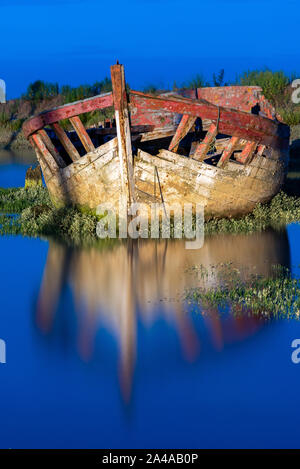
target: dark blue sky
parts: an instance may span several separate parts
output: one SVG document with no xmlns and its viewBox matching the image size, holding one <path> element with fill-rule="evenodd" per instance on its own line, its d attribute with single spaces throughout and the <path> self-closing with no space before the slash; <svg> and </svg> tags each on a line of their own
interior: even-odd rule
<svg viewBox="0 0 300 469">
<path fill-rule="evenodd" d="M 300 47 L 299 34 L 300 2 L 296 0 L 242 0 L 189 1 L 179 0 L 131 0 L 127 1 L 65 0 L 0 0 L 0 36 L 1 40 L 0 77 L 6 81 L 8 98 L 13 98 L 24 92 L 29 82 L 39 79 L 74 85 L 100 80 L 109 74 L 109 66 L 118 60 L 125 65 L 126 77 L 132 87 L 141 87 L 154 83 L 164 87 L 187 80 L 197 73 L 203 74 L 206 79 L 210 80 L 213 72 L 224 68 L 226 80 L 233 80 L 236 74 L 248 69 L 267 66 L 273 69 L 283 69 L 288 72 L 300 72 Z"/>
</svg>

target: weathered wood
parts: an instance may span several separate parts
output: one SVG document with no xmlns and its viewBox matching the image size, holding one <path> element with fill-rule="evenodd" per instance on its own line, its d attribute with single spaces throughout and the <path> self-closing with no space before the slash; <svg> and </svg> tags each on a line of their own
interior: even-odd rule
<svg viewBox="0 0 300 469">
<path fill-rule="evenodd" d="M 233 109 L 237 109 L 249 113 L 257 107 L 257 113 L 260 111 L 264 113 L 269 119 L 274 119 L 275 113 L 275 108 L 269 103 L 266 100 L 262 93 L 262 89 L 257 86 L 223 86 L 219 87 L 205 87 L 196 89 L 198 98 L 206 100 L 219 106 L 226 107 Z"/>
<path fill-rule="evenodd" d="M 81 120 L 78 116 L 70 117 L 70 121 L 80 140 L 83 146 L 87 152 L 93 151 L 96 149 L 95 148 Z"/>
<path fill-rule="evenodd" d="M 164 199 L 166 204 L 178 203 L 179 205 L 187 202 L 194 203 L 204 203 L 206 216 L 212 215 L 222 216 L 243 214 L 251 211 L 259 200 L 267 201 L 276 193 L 283 181 L 283 174 L 280 170 L 280 162 L 273 161 L 279 171 L 277 177 L 272 176 L 275 168 L 271 171 L 261 168 L 265 158 L 256 163 L 259 167 L 253 167 L 253 176 L 248 166 L 241 165 L 233 161 L 228 163 L 228 170 L 197 161 L 163 149 L 157 157 L 143 151 L 139 149 L 135 164 L 136 187 L 143 202 L 143 191 L 150 195 L 154 195 L 153 169 L 154 165 L 158 168 Z M 144 202 L 147 203 L 147 197 Z"/>
<path fill-rule="evenodd" d="M 259 145 L 257 151 L 257 153 L 259 156 L 263 156 L 261 155 L 263 154 L 266 147 L 265 145 Z"/>
<path fill-rule="evenodd" d="M 128 205 L 136 202 L 135 193 L 135 187 L 133 175 L 133 162 L 131 140 L 131 135 L 129 118 L 127 98 L 125 80 L 124 67 L 118 64 L 111 67 L 111 75 L 113 94 L 113 99 L 115 111 L 115 117 L 117 130 L 118 146 L 119 159 L 120 163 L 121 185 L 123 193 L 126 196 Z"/>
<path fill-rule="evenodd" d="M 215 124 L 211 124 L 203 141 L 197 146 L 193 155 L 193 158 L 199 161 L 203 161 L 213 141 L 217 135 L 218 131 L 217 127 Z"/>
<path fill-rule="evenodd" d="M 67 135 L 62 127 L 57 123 L 53 123 L 51 126 L 61 143 L 68 154 L 72 160 L 73 161 L 80 159 L 80 155 L 75 147 Z"/>
<path fill-rule="evenodd" d="M 44 112 L 27 120 L 23 125 L 22 129 L 25 136 L 27 138 L 33 133 L 41 129 L 47 125 L 50 125 L 61 120 L 76 116 L 99 109 L 104 109 L 113 105 L 112 92 L 97 96 L 62 106 L 53 109 L 47 112 Z"/>
<path fill-rule="evenodd" d="M 138 141 L 142 142 L 159 139 L 168 137 L 173 136 L 176 130 L 176 129 L 175 125 L 174 127 L 170 127 L 162 129 L 157 129 L 150 132 L 144 132 L 140 134 L 136 135 L 134 135 L 132 140 L 134 141 Z"/>
<path fill-rule="evenodd" d="M 186 97 L 167 94 L 159 96 L 153 96 L 133 91 L 126 92 L 123 66 L 116 65 L 111 68 L 112 76 L 113 94 L 64 106 L 32 118 L 25 126 L 25 131 L 35 149 L 42 168 L 47 186 L 53 200 L 63 204 L 68 203 L 96 208 L 100 203 L 110 202 L 118 209 L 120 195 L 124 194 L 128 204 L 137 200 L 149 205 L 154 199 L 160 200 L 155 174 L 159 174 L 159 186 L 165 202 L 182 205 L 187 202 L 204 204 L 206 216 L 218 216 L 237 215 L 248 212 L 259 202 L 267 202 L 279 189 L 283 181 L 287 159 L 288 137 L 288 128 L 274 120 L 248 113 L 258 104 L 256 111 L 268 114 L 268 107 L 258 92 L 246 89 L 209 90 L 210 100 L 194 99 L 194 91 L 185 92 Z M 109 121 L 110 127 L 95 132 L 118 137 L 94 149 L 78 115 L 89 111 L 91 107 L 101 108 L 114 104 L 116 119 L 116 128 L 113 121 Z M 179 143 L 190 130 L 197 117 L 202 120 L 202 130 L 208 130 L 207 135 L 197 148 L 196 158 L 187 158 L 171 151 L 161 150 L 157 156 L 152 155 L 157 151 L 158 143 L 155 139 L 173 136 L 170 148 L 177 151 Z M 45 125 L 51 125 L 73 162 L 64 168 L 55 148 L 42 129 Z M 58 122 L 62 118 L 70 118 L 75 130 L 79 135 L 87 154 L 81 157 Z M 211 158 L 208 165 L 203 162 L 214 140 L 216 151 L 212 157 L 222 153 L 219 163 L 215 167 L 215 159 Z M 131 145 L 131 134 L 138 152 L 134 166 Z M 231 137 L 227 139 L 217 139 L 217 132 Z M 236 105 L 232 110 L 229 105 L 238 100 L 240 95 L 240 106 Z M 154 141 L 140 146 L 149 153 L 139 150 L 139 142 Z M 231 161 L 230 156 L 235 152 L 236 161 Z M 178 126 L 178 115 L 184 116 Z"/>
<path fill-rule="evenodd" d="M 145 125 L 141 125 L 139 126 L 131 126 L 131 133 L 132 135 L 146 132 L 150 132 L 154 130 L 154 126 Z M 116 135 L 117 131 L 116 127 L 105 127 L 103 128 L 95 129 L 95 134 L 103 136 L 106 135 Z"/>
<path fill-rule="evenodd" d="M 232 154 L 236 149 L 240 140 L 239 137 L 232 137 L 228 145 L 224 150 L 222 155 L 218 162 L 218 167 L 224 167 L 227 162 Z"/>
<path fill-rule="evenodd" d="M 66 167 L 66 163 L 65 162 L 53 144 L 47 133 L 44 129 L 37 131 L 45 145 L 58 165 L 58 166 L 62 168 Z"/>
<path fill-rule="evenodd" d="M 177 152 L 180 141 L 185 137 L 195 123 L 195 122 L 197 118 L 193 116 L 188 115 L 184 114 L 186 115 L 183 115 L 175 133 L 169 146 L 169 150 L 174 152 L 176 153 Z"/>
<path fill-rule="evenodd" d="M 42 138 L 39 134 L 33 134 L 31 137 L 31 141 L 33 141 L 40 154 L 41 154 L 45 162 L 49 168 L 51 172 L 51 173 L 55 173 L 59 168 L 59 166 L 46 146 Z"/>
<path fill-rule="evenodd" d="M 168 137 L 174 135 L 176 131 L 176 127 L 175 125 L 168 127 L 160 128 L 156 128 L 152 125 L 140 125 L 138 126 L 131 126 L 132 141 L 138 141 L 142 142 L 152 140 Z M 106 136 L 107 135 L 117 135 L 117 130 L 115 126 L 111 128 L 106 128 L 96 129 L 95 132 L 96 135 Z"/>
<path fill-rule="evenodd" d="M 154 110 L 158 111 L 165 110 L 180 114 L 187 114 L 205 119 L 210 119 L 215 122 L 218 122 L 219 132 L 229 135 L 234 135 L 238 137 L 279 148 L 287 148 L 289 144 L 288 131 L 288 127 L 281 127 L 282 136 L 279 136 L 279 127 L 275 122 L 263 117 L 227 108 L 222 108 L 202 100 L 197 100 L 185 98 L 180 98 L 172 96 L 167 98 L 158 96 L 153 96 L 135 91 L 130 91 L 130 106 L 132 113 L 138 109 L 146 114 L 150 110 Z"/>
<path fill-rule="evenodd" d="M 247 164 L 251 159 L 254 153 L 257 146 L 258 145 L 254 142 L 247 142 L 242 151 L 236 158 L 237 161 L 243 164 Z"/>
</svg>

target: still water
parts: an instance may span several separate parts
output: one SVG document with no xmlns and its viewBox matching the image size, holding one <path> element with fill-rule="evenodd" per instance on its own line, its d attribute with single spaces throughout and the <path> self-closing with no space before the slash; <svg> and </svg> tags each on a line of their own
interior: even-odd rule
<svg viewBox="0 0 300 469">
<path fill-rule="evenodd" d="M 181 241 L 129 243 L 105 249 L 77 249 L 67 248 L 52 241 L 17 237 L 0 238 L 0 305 L 0 338 L 6 341 L 6 364 L 0 364 L 0 448 L 163 448 L 300 447 L 298 424 L 300 417 L 298 390 L 300 383 L 300 366 L 291 362 L 291 340 L 300 337 L 300 322 L 283 320 L 266 321 L 248 316 L 239 319 L 230 314 L 220 315 L 216 309 L 194 312 L 184 298 L 184 292 L 202 282 L 194 268 L 202 264 L 208 269 L 221 263 L 230 261 L 248 276 L 252 271 L 266 276 L 271 273 L 271 266 L 278 263 L 290 267 L 295 274 L 300 262 L 299 237 L 300 226 L 295 224 L 280 233 L 271 230 L 250 235 L 226 235 L 207 238 L 202 249 L 189 252 Z M 218 267 L 213 269 L 207 287 L 218 285 Z M 19 185 L 17 170 L 14 185 Z M 3 181 L 0 168 L 0 186 Z"/>
</svg>

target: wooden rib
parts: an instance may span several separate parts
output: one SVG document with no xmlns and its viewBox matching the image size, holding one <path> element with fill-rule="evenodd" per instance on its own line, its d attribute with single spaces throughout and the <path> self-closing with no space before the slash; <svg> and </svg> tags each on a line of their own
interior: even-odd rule
<svg viewBox="0 0 300 469">
<path fill-rule="evenodd" d="M 280 126 L 275 122 L 263 117 L 233 109 L 217 106 L 206 101 L 193 99 L 174 97 L 176 96 L 166 97 L 154 96 L 135 91 L 130 91 L 130 108 L 133 113 L 138 112 L 146 116 L 149 124 L 151 124 L 151 116 L 155 115 L 156 120 L 159 113 L 163 116 L 163 112 L 167 111 L 182 114 L 187 114 L 205 119 L 210 119 L 214 122 L 218 122 L 219 132 L 228 135 L 233 135 L 251 141 L 255 141 L 259 144 L 263 144 L 284 149 L 289 146 L 288 130 L 287 126 Z M 157 113 L 149 113 L 150 110 Z M 141 120 L 138 124 L 144 124 Z"/>
<path fill-rule="evenodd" d="M 58 166 L 62 168 L 66 167 L 66 163 L 65 162 L 53 144 L 47 133 L 44 129 L 38 131 L 38 135 L 39 135 L 54 159 L 58 165 Z"/>
<path fill-rule="evenodd" d="M 215 138 L 217 134 L 218 130 L 216 125 L 215 124 L 211 124 L 202 143 L 199 143 L 194 153 L 193 158 L 199 161 L 203 161 L 204 160 L 207 153 L 212 142 Z"/>
<path fill-rule="evenodd" d="M 133 161 L 131 139 L 131 135 L 128 106 L 124 70 L 124 66 L 117 64 L 111 67 L 111 75 L 113 94 L 113 100 L 114 104 L 118 143 L 118 151 L 120 164 L 121 186 L 123 194 L 126 198 L 129 205 L 136 201 L 135 192 L 135 187 L 133 171 Z"/>
<path fill-rule="evenodd" d="M 177 152 L 180 141 L 185 137 L 190 130 L 191 128 L 194 124 L 197 118 L 198 117 L 191 116 L 187 114 L 183 115 L 175 133 L 169 146 L 169 151 Z"/>
<path fill-rule="evenodd" d="M 112 93 L 110 92 L 101 95 L 61 106 L 42 113 L 27 120 L 23 125 L 23 131 L 27 139 L 32 134 L 45 127 L 45 125 L 50 125 L 61 120 L 89 112 L 109 107 L 113 105 Z"/>
<path fill-rule="evenodd" d="M 238 137 L 232 137 L 227 147 L 223 152 L 223 153 L 217 165 L 219 167 L 224 167 L 227 162 L 232 154 L 236 149 L 238 145 L 240 138 Z"/>
<path fill-rule="evenodd" d="M 266 147 L 265 145 L 259 145 L 258 148 L 257 153 L 259 156 L 263 156 L 262 155 Z"/>
<path fill-rule="evenodd" d="M 90 152 L 95 150 L 95 148 L 81 120 L 78 115 L 70 118 L 70 121 L 74 129 L 78 135 L 83 146 L 87 152 Z"/>
<path fill-rule="evenodd" d="M 60 123 L 53 123 L 51 126 L 66 151 L 72 160 L 73 161 L 80 159 L 80 156 L 77 150 L 63 129 L 59 124 Z"/>
<path fill-rule="evenodd" d="M 54 159 L 52 155 L 47 148 L 40 135 L 38 134 L 34 134 L 29 138 L 32 140 L 30 141 L 34 143 L 34 146 L 37 150 L 42 156 L 45 163 L 48 167 L 52 174 L 59 170 L 59 167 L 57 163 Z"/>
<path fill-rule="evenodd" d="M 236 158 L 237 161 L 244 164 L 247 164 L 251 159 L 257 146 L 256 142 L 247 142 L 242 151 Z"/>
</svg>

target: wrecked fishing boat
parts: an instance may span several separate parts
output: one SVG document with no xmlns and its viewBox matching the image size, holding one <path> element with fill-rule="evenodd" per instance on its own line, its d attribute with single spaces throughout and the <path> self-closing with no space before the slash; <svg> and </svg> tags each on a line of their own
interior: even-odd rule
<svg viewBox="0 0 300 469">
<path fill-rule="evenodd" d="M 131 90 L 126 85 L 123 65 L 118 64 L 111 66 L 112 92 L 103 94 L 44 112 L 27 120 L 23 126 L 24 133 L 34 148 L 53 202 L 57 205 L 71 204 L 94 209 L 100 204 L 108 202 L 118 207 L 120 197 L 124 197 L 128 204 L 138 202 L 150 205 L 155 202 L 169 205 L 190 203 L 204 205 L 206 218 L 213 216 L 236 216 L 252 211 L 256 204 L 269 201 L 280 189 L 283 183 L 288 162 L 289 128 L 278 120 L 275 110 L 262 94 L 261 88 L 236 86 L 182 90 L 154 95 Z M 109 127 L 86 129 L 80 117 L 83 113 L 114 108 L 115 119 L 109 122 Z M 66 132 L 61 124 L 67 118 L 74 131 Z"/>
</svg>

